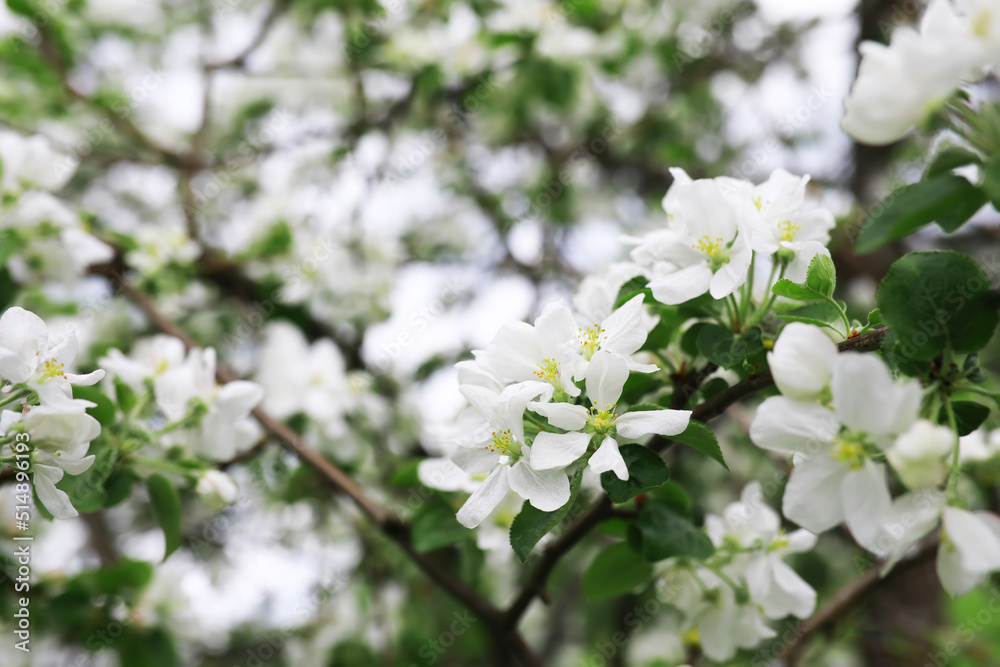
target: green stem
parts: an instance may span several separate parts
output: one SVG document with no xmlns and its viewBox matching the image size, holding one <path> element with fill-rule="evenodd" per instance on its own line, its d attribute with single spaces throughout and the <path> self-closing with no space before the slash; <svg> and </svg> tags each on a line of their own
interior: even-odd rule
<svg viewBox="0 0 1000 667">
<path fill-rule="evenodd" d="M 129 460 L 136 464 L 154 468 L 188 477 L 192 476 L 195 472 L 194 470 L 168 461 L 135 456 L 130 456 Z"/>
<path fill-rule="evenodd" d="M 17 401 L 21 399 L 30 394 L 30 391 L 22 389 L 13 391 L 6 399 L 0 400 L 0 407 L 2 407 Z"/>
<path fill-rule="evenodd" d="M 787 266 L 787 262 L 780 262 L 776 260 L 772 262 L 772 268 L 768 280 L 768 295 L 763 302 L 750 317 L 750 321 L 746 325 L 748 329 L 758 323 L 769 311 L 777 297 L 771 290 L 776 281 L 775 276 L 776 271 L 780 268 L 780 272 L 778 273 L 777 280 L 781 280 L 784 276 L 785 271 Z"/>
<path fill-rule="evenodd" d="M 960 463 L 959 459 L 960 451 L 960 439 L 958 431 L 956 418 L 950 397 L 945 393 L 943 399 L 948 418 L 949 425 L 953 432 L 954 436 L 952 459 L 949 473 L 948 494 L 949 501 L 953 501 L 957 499 L 957 487 L 960 470 Z"/>
</svg>

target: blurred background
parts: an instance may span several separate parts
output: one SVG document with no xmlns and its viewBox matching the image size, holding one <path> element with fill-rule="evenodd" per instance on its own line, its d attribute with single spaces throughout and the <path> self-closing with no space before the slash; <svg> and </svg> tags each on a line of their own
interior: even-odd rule
<svg viewBox="0 0 1000 667">
<path fill-rule="evenodd" d="M 116 294 L 108 276 L 127 267 L 160 309 L 242 374 L 266 385 L 268 407 L 405 517 L 444 500 L 418 484 L 414 466 L 456 436 L 463 400 L 452 365 L 489 341 L 503 323 L 530 318 L 552 299 L 571 299 L 586 276 L 606 275 L 628 254 L 620 237 L 662 226 L 671 166 L 697 177 L 728 175 L 761 182 L 777 167 L 812 175 L 809 197 L 839 217 L 832 248 L 842 292 L 861 319 L 874 304 L 874 289 L 900 246 L 856 258 L 850 242 L 866 211 L 923 170 L 920 138 L 885 147 L 856 146 L 838 127 L 860 40 L 886 41 L 893 28 L 917 21 L 924 4 L 915 0 L 740 1 L 538 0 L 8 0 L 0 10 L 0 118 L 5 129 L 48 137 L 71 177 L 60 193 L 90 231 L 116 248 L 114 260 L 80 279 L 58 284 L 42 279 L 54 258 L 37 258 L 26 267 L 40 276 L 20 298 L 51 322 L 78 326 L 86 365 L 155 331 L 138 310 Z M 330 495 L 310 472 L 275 445 L 229 467 L 241 490 L 238 503 L 217 515 L 185 496 L 185 544 L 142 585 L 127 586 L 134 562 L 159 560 L 164 540 L 141 498 L 46 528 L 34 547 L 38 590 L 53 592 L 36 611 L 37 647 L 28 657 L 0 641 L 0 664 L 39 666 L 478 665 L 491 661 L 487 632 L 473 622 L 449 636 L 463 609 L 430 584 L 346 502 Z M 949 665 L 997 665 L 1000 619 L 994 617 L 969 639 L 959 636 L 959 623 L 983 607 L 989 592 L 947 601 L 931 571 L 917 567 L 815 644 L 805 665 L 926 665 L 955 640 L 964 652 Z M 578 578 L 603 537 L 596 533 L 555 571 L 553 604 L 533 606 L 522 628 L 547 665 L 679 665 L 690 656 L 669 607 L 661 606 L 626 625 L 627 613 L 655 601 L 655 592 L 584 606 Z M 719 511 L 748 480 L 772 476 L 773 465 L 747 438 L 748 415 L 737 409 L 716 424 L 733 476 L 706 459 L 676 458 L 673 476 L 709 511 Z M 509 602 L 527 569 L 512 558 L 506 533 L 516 502 L 488 525 L 440 550 L 440 560 L 499 603 Z M 859 572 L 851 539 L 834 531 L 795 565 L 824 599 Z M 988 209 L 954 238 L 926 229 L 907 243 L 975 249 L 992 275 L 998 214 Z M 114 587 L 95 582 L 88 572 L 100 565 L 123 568 Z M 295 398 L 304 373 L 318 409 L 304 411 Z M 611 657 L 599 648 L 618 630 L 629 638 Z M 13 534 L 11 507 L 1 508 L 0 531 Z"/>
</svg>

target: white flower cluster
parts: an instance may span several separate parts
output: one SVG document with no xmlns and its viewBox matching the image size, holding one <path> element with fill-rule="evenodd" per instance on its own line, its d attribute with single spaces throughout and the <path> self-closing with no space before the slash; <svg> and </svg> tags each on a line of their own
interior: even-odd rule
<svg viewBox="0 0 1000 667">
<path fill-rule="evenodd" d="M 862 58 L 857 78 L 845 104 L 845 114 L 842 120 L 843 130 L 863 143 L 882 145 L 898 140 L 910 129 L 938 107 L 964 82 L 974 82 L 982 79 L 986 72 L 1000 63 L 1000 7 L 992 0 L 933 0 L 927 8 L 918 30 L 908 27 L 896 28 L 888 46 L 875 42 L 863 42 L 859 48 Z"/>
<path fill-rule="evenodd" d="M 776 636 L 766 619 L 776 620 L 791 615 L 804 619 L 812 613 L 816 602 L 816 592 L 783 560 L 787 555 L 812 550 L 817 536 L 803 529 L 784 535 L 779 515 L 764 503 L 759 483 L 753 482 L 744 488 L 740 501 L 728 505 L 721 516 L 706 515 L 706 529 L 716 549 L 715 554 L 704 563 L 675 557 L 665 562 L 664 577 L 658 582 L 658 593 L 661 599 L 674 606 L 685 615 L 681 630 L 696 630 L 705 656 L 715 661 L 725 661 L 732 658 L 738 648 L 752 648 L 761 641 Z"/>
<path fill-rule="evenodd" d="M 634 357 L 656 322 L 644 309 L 642 294 L 631 299 L 599 323 L 580 325 L 571 310 L 562 303 L 549 303 L 532 326 L 523 322 L 505 325 L 485 350 L 474 352 L 475 360 L 458 363 L 461 391 L 478 414 L 480 423 L 452 452 L 452 465 L 431 459 L 421 464 L 420 479 L 429 486 L 451 490 L 464 487 L 469 475 L 489 474 L 458 513 L 459 521 L 470 528 L 479 525 L 497 506 L 510 488 L 543 512 L 560 508 L 569 500 L 571 489 L 565 468 L 586 455 L 594 473 L 612 471 L 622 480 L 630 475 L 619 451 L 619 442 L 639 439 L 651 434 L 675 435 L 686 429 L 691 412 L 679 410 L 626 411 L 617 405 L 630 372 L 653 372 L 657 366 L 638 362 Z M 525 418 L 530 422 L 532 437 L 526 435 Z M 586 388 L 585 398 L 578 383 Z"/>
<path fill-rule="evenodd" d="M 47 325 L 36 315 L 17 306 L 6 311 L 0 319 L 0 377 L 4 383 L 0 393 L 0 405 L 5 406 L 0 416 L 0 434 L 3 444 L 1 453 L 4 460 L 14 462 L 16 471 L 24 469 L 18 464 L 25 449 L 29 451 L 34 488 L 40 501 L 55 518 L 64 519 L 78 515 L 67 494 L 55 486 L 66 473 L 76 475 L 88 470 L 96 458 L 88 453 L 90 443 L 101 433 L 101 425 L 85 410 L 96 405 L 89 401 L 73 398 L 71 385 L 93 385 L 105 375 L 102 369 L 82 376 L 70 372 L 78 352 L 78 343 L 74 332 L 50 337 Z"/>
<path fill-rule="evenodd" d="M 826 209 L 804 209 L 805 189 L 810 177 L 793 175 L 783 170 L 776 170 L 767 181 L 758 185 L 728 177 L 692 180 L 682 169 L 670 169 L 674 181 L 662 202 L 669 219 L 666 227 L 630 241 L 636 245 L 631 254 L 632 260 L 641 267 L 655 298 L 666 305 L 679 304 L 707 293 L 717 300 L 733 294 L 747 282 L 754 253 L 775 257 L 774 266 L 782 266 L 782 276 L 797 282 L 804 280 L 809 263 L 818 253 L 829 254 L 825 247 L 836 221 Z"/>
<path fill-rule="evenodd" d="M 794 322 L 784 329 L 769 356 L 770 368 L 782 395 L 766 399 L 760 406 L 749 431 L 752 441 L 762 448 L 791 456 L 794 466 L 783 499 L 783 515 L 816 534 L 845 522 L 857 542 L 874 554 L 890 557 L 888 568 L 944 518 L 937 570 L 945 588 L 955 595 L 966 592 L 989 572 L 1000 568 L 1000 518 L 984 513 L 972 513 L 949 505 L 939 487 L 948 478 L 947 458 L 954 453 L 956 434 L 950 429 L 921 418 L 922 390 L 917 381 L 896 382 L 885 364 L 873 354 L 837 353 L 835 344 L 816 327 Z M 910 492 L 892 500 L 887 478 L 887 464 Z"/>
<path fill-rule="evenodd" d="M 47 140 L 40 136 L 25 138 L 10 131 L 0 131 L 0 163 L 3 167 L 0 177 L 0 195 L 4 196 L 0 209 L 0 229 L 9 231 L 4 243 L 16 243 L 16 252 L 5 254 L 7 266 L 15 280 L 25 284 L 54 280 L 68 284 L 82 276 L 89 265 L 110 261 L 114 250 L 86 231 L 79 217 L 50 193 L 62 189 L 75 170 L 69 167 L 69 158 L 53 150 Z"/>
<path fill-rule="evenodd" d="M 248 414 L 263 398 L 264 392 L 261 386 L 253 382 L 239 380 L 218 385 L 215 378 L 216 358 L 214 349 L 191 349 L 185 354 L 183 342 L 170 336 L 158 335 L 136 343 L 130 357 L 114 348 L 99 363 L 135 390 L 144 393 L 151 389 L 158 409 L 168 423 L 158 431 L 159 442 L 166 447 L 182 446 L 189 455 L 202 457 L 211 461 L 228 461 L 260 439 L 260 428 Z"/>
</svg>

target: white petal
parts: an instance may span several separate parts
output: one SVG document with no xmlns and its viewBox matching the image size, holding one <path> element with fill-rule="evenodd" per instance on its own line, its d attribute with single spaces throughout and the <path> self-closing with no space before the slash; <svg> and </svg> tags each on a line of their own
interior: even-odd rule
<svg viewBox="0 0 1000 667">
<path fill-rule="evenodd" d="M 527 404 L 529 409 L 547 418 L 550 424 L 559 428 L 576 431 L 581 429 L 586 425 L 588 412 L 583 406 L 566 403 L 533 403 Z"/>
<path fill-rule="evenodd" d="M 536 470 L 547 470 L 565 467 L 582 456 L 586 451 L 592 437 L 589 433 L 572 432 L 564 434 L 559 434 L 548 432 L 540 432 L 535 438 L 531 449 L 530 466 Z"/>
<path fill-rule="evenodd" d="M 668 436 L 680 434 L 686 429 L 690 421 L 691 411 L 683 410 L 668 410 L 657 410 L 629 412 L 617 418 L 615 422 L 618 434 L 625 438 L 636 438 L 649 434 L 656 434 Z"/>
<path fill-rule="evenodd" d="M 821 533 L 835 526 L 844 520 L 843 506 L 840 500 L 842 483 L 848 469 L 833 459 L 829 452 L 821 451 L 802 460 L 791 473 L 783 498 L 783 514 L 790 520 L 814 533 Z"/>
<path fill-rule="evenodd" d="M 498 466 L 483 482 L 481 486 L 471 495 L 456 515 L 457 521 L 467 528 L 475 528 L 490 514 L 503 499 L 509 489 L 508 478 L 508 466 Z"/>
<path fill-rule="evenodd" d="M 650 281 L 648 285 L 655 299 L 661 303 L 668 305 L 677 305 L 704 294 L 708 289 L 713 277 L 713 274 L 707 262 L 701 262 L 663 276 L 657 277 Z"/>
<path fill-rule="evenodd" d="M 798 322 L 791 322 L 784 328 L 775 343 L 773 351 L 768 354 L 768 363 L 777 386 L 783 395 L 805 401 L 813 401 L 818 399 L 829 384 L 833 363 L 837 355 L 837 348 L 833 341 L 818 327 Z"/>
<path fill-rule="evenodd" d="M 995 525 L 996 518 L 985 512 L 971 512 L 952 507 L 946 507 L 943 516 L 943 528 L 949 542 L 953 544 L 960 555 L 963 568 L 977 574 L 983 574 L 1000 569 L 1000 534 Z"/>
<path fill-rule="evenodd" d="M 54 485 L 63 477 L 63 471 L 58 468 L 36 464 L 34 468 L 35 472 L 33 478 L 35 490 L 40 501 L 53 517 L 57 519 L 67 519 L 78 516 L 78 512 L 72 505 L 67 494 Z"/>
<path fill-rule="evenodd" d="M 624 355 L 630 355 L 640 348 L 647 338 L 647 332 L 642 325 L 643 303 L 645 295 L 639 294 L 628 301 L 606 318 L 601 324 L 605 338 L 600 349 Z"/>
<path fill-rule="evenodd" d="M 218 409 L 225 418 L 233 420 L 246 416 L 263 399 L 264 391 L 260 385 L 254 382 L 244 381 L 232 381 L 219 388 L 217 404 Z"/>
<path fill-rule="evenodd" d="M 891 506 L 891 499 L 886 478 L 884 465 L 867 460 L 861 469 L 848 472 L 845 477 L 841 489 L 841 494 L 846 522 L 857 543 L 875 554 L 881 552 L 877 544 L 883 524 L 889 514 Z"/>
<path fill-rule="evenodd" d="M 831 442 L 839 430 L 839 425 L 833 412 L 825 407 L 780 396 L 775 396 L 767 399 L 759 406 L 750 427 L 750 438 L 759 447 L 782 453 L 786 453 L 818 451 L 822 446 Z"/>
<path fill-rule="evenodd" d="M 736 291 L 747 280 L 752 254 L 746 235 L 741 232 L 737 237 L 734 244 L 730 250 L 730 260 L 716 271 L 710 281 L 710 295 L 716 299 L 722 299 Z"/>
<path fill-rule="evenodd" d="M 617 403 L 621 395 L 622 390 L 629 373 L 624 360 L 618 355 L 603 351 L 598 351 L 593 356 L 587 370 L 586 383 L 587 393 L 597 410 L 604 410 Z"/>
<path fill-rule="evenodd" d="M 838 355 L 834 365 L 831 383 L 835 409 L 839 420 L 851 429 L 867 433 L 877 438 L 896 434 L 908 428 L 917 417 L 920 403 L 920 387 L 914 381 L 898 385 L 893 379 L 886 364 L 873 354 L 846 352 Z"/>
<path fill-rule="evenodd" d="M 508 477 L 510 488 L 522 497 L 526 499 L 537 509 L 547 512 L 553 511 L 560 508 L 569 500 L 571 492 L 568 478 L 563 470 L 537 471 L 532 468 L 522 459 L 512 466 Z"/>
<path fill-rule="evenodd" d="M 421 461 L 417 468 L 418 477 L 421 483 L 430 488 L 446 491 L 474 491 L 478 486 L 472 479 L 471 474 L 463 470 L 450 459 L 442 458 L 434 458 Z"/>
<path fill-rule="evenodd" d="M 622 480 L 629 480 L 629 473 L 623 458 L 620 453 L 617 441 L 611 437 L 607 437 L 591 457 L 589 461 L 589 465 L 592 470 L 597 473 L 602 473 L 608 471 L 613 471 L 618 478 Z"/>
</svg>

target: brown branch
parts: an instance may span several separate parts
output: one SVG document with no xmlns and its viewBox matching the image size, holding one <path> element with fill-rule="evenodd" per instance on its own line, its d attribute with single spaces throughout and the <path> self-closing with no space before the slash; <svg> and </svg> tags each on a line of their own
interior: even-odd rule
<svg viewBox="0 0 1000 667">
<path fill-rule="evenodd" d="M 939 542 L 936 532 L 927 538 L 919 545 L 917 553 L 911 558 L 901 562 L 884 577 L 880 576 L 880 568 L 876 565 L 860 577 L 842 587 L 827 603 L 812 616 L 801 623 L 781 652 L 779 660 L 786 664 L 793 666 L 798 664 L 809 641 L 820 632 L 830 629 L 847 616 L 876 590 L 934 555 Z"/>
<path fill-rule="evenodd" d="M 597 501 L 561 536 L 548 547 L 526 581 L 521 592 L 505 613 L 504 622 L 510 628 L 515 627 L 535 597 L 543 593 L 549 575 L 563 555 L 588 534 L 590 530 L 603 520 L 613 515 L 613 506 L 606 494 Z M 773 384 L 773 378 L 769 370 L 750 376 L 692 409 L 692 418 L 704 423 L 720 415 L 731 405 L 751 394 Z M 888 328 L 882 327 L 843 341 L 838 346 L 838 351 L 870 351 L 878 349 Z M 662 453 L 675 443 L 668 438 L 659 435 L 650 441 L 649 446 L 652 450 Z"/>
</svg>

